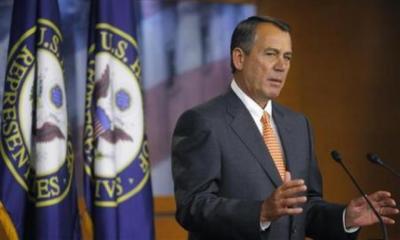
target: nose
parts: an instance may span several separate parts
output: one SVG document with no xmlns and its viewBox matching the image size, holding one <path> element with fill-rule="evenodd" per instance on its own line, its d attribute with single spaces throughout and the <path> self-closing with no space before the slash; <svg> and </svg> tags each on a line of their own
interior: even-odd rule
<svg viewBox="0 0 400 240">
<path fill-rule="evenodd" d="M 274 66 L 274 70 L 281 72 L 283 72 L 287 70 L 290 64 L 289 60 L 288 60 L 283 57 L 279 57 L 279 59 L 278 57 Z"/>
</svg>

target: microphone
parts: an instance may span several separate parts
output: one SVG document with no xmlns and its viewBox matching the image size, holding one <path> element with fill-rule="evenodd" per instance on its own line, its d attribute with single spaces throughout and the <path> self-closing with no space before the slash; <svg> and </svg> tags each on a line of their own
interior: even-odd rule
<svg viewBox="0 0 400 240">
<path fill-rule="evenodd" d="M 366 201 L 369 206 L 370 207 L 377 218 L 380 224 L 380 226 L 384 236 L 384 240 L 389 240 L 386 226 L 383 222 L 382 218 L 372 204 L 365 193 L 361 188 L 355 179 L 347 168 L 344 164 L 340 155 L 336 150 L 332 150 L 331 152 L 331 156 L 336 162 L 340 164 L 350 178 L 353 183 L 356 187 L 362 196 Z"/>
<path fill-rule="evenodd" d="M 400 173 L 395 170 L 391 167 L 383 162 L 379 156 L 378 154 L 374 153 L 368 153 L 367 155 L 367 159 L 371 162 L 375 164 L 379 165 L 384 168 L 388 170 L 398 177 L 400 177 Z"/>
</svg>

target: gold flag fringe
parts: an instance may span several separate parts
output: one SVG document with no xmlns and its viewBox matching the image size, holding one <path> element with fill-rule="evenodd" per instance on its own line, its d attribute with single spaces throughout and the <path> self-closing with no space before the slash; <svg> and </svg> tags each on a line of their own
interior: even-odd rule
<svg viewBox="0 0 400 240">
<path fill-rule="evenodd" d="M 93 224 L 90 216 L 87 210 L 86 203 L 85 205 L 85 200 L 81 197 L 80 196 L 78 202 L 80 218 L 81 222 L 81 226 L 82 238 L 85 240 L 92 240 L 94 239 L 93 232 Z"/>
<path fill-rule="evenodd" d="M 18 236 L 17 232 L 11 219 L 7 211 L 1 202 L 0 203 L 0 228 L 3 228 L 1 229 L 0 230 L 0 239 L 17 240 L 19 239 Z M 3 234 L 6 236 L 1 236 Z"/>
</svg>

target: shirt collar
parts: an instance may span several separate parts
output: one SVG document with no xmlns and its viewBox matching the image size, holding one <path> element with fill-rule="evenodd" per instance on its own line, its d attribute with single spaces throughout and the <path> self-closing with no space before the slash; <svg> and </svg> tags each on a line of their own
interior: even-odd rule
<svg viewBox="0 0 400 240">
<path fill-rule="evenodd" d="M 232 80 L 231 85 L 231 87 L 234 92 L 239 98 L 243 103 L 250 113 L 252 117 L 255 121 L 260 121 L 260 120 L 263 115 L 265 111 L 269 114 L 270 118 L 272 118 L 272 104 L 270 99 L 267 103 L 267 104 L 264 109 L 259 106 L 256 102 L 245 93 L 243 91 L 237 84 L 235 80 Z"/>
</svg>

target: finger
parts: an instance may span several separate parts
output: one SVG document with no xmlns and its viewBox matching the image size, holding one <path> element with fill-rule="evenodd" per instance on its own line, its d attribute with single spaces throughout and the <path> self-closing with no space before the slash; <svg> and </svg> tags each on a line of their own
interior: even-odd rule
<svg viewBox="0 0 400 240">
<path fill-rule="evenodd" d="M 284 215 L 297 215 L 302 213 L 303 212 L 303 208 L 298 207 L 296 208 L 284 208 L 280 210 L 280 214 L 283 216 Z"/>
<path fill-rule="evenodd" d="M 304 180 L 302 179 L 297 179 L 295 180 L 291 180 L 283 183 L 280 187 L 280 189 L 284 191 L 285 190 L 290 188 L 295 187 L 302 185 L 304 185 Z"/>
<path fill-rule="evenodd" d="M 280 196 L 283 198 L 287 198 L 295 196 L 306 192 L 307 188 L 306 185 L 301 185 L 299 186 L 293 187 L 283 190 L 280 192 Z"/>
<path fill-rule="evenodd" d="M 287 182 L 291 180 L 291 173 L 288 171 L 285 172 L 285 177 L 284 182 Z"/>
<path fill-rule="evenodd" d="M 378 203 L 379 207 L 395 207 L 396 205 L 396 203 L 394 199 L 390 198 L 388 199 L 386 199 L 382 200 Z"/>
<path fill-rule="evenodd" d="M 383 216 L 382 215 L 382 220 L 384 223 L 385 224 L 392 224 L 390 225 L 395 224 L 395 220 L 391 218 Z"/>
<path fill-rule="evenodd" d="M 399 210 L 396 208 L 387 207 L 383 207 L 379 209 L 379 214 L 382 215 L 387 216 L 391 215 L 395 215 L 399 213 Z"/>
<path fill-rule="evenodd" d="M 391 193 L 386 191 L 378 191 L 373 193 L 368 196 L 369 199 L 375 201 L 379 201 L 386 198 L 390 198 L 391 197 Z"/>
<path fill-rule="evenodd" d="M 281 204 L 283 204 L 280 206 L 290 207 L 294 207 L 300 204 L 302 204 L 306 202 L 307 201 L 307 197 L 303 196 L 300 197 L 288 198 L 281 200 Z"/>
</svg>

